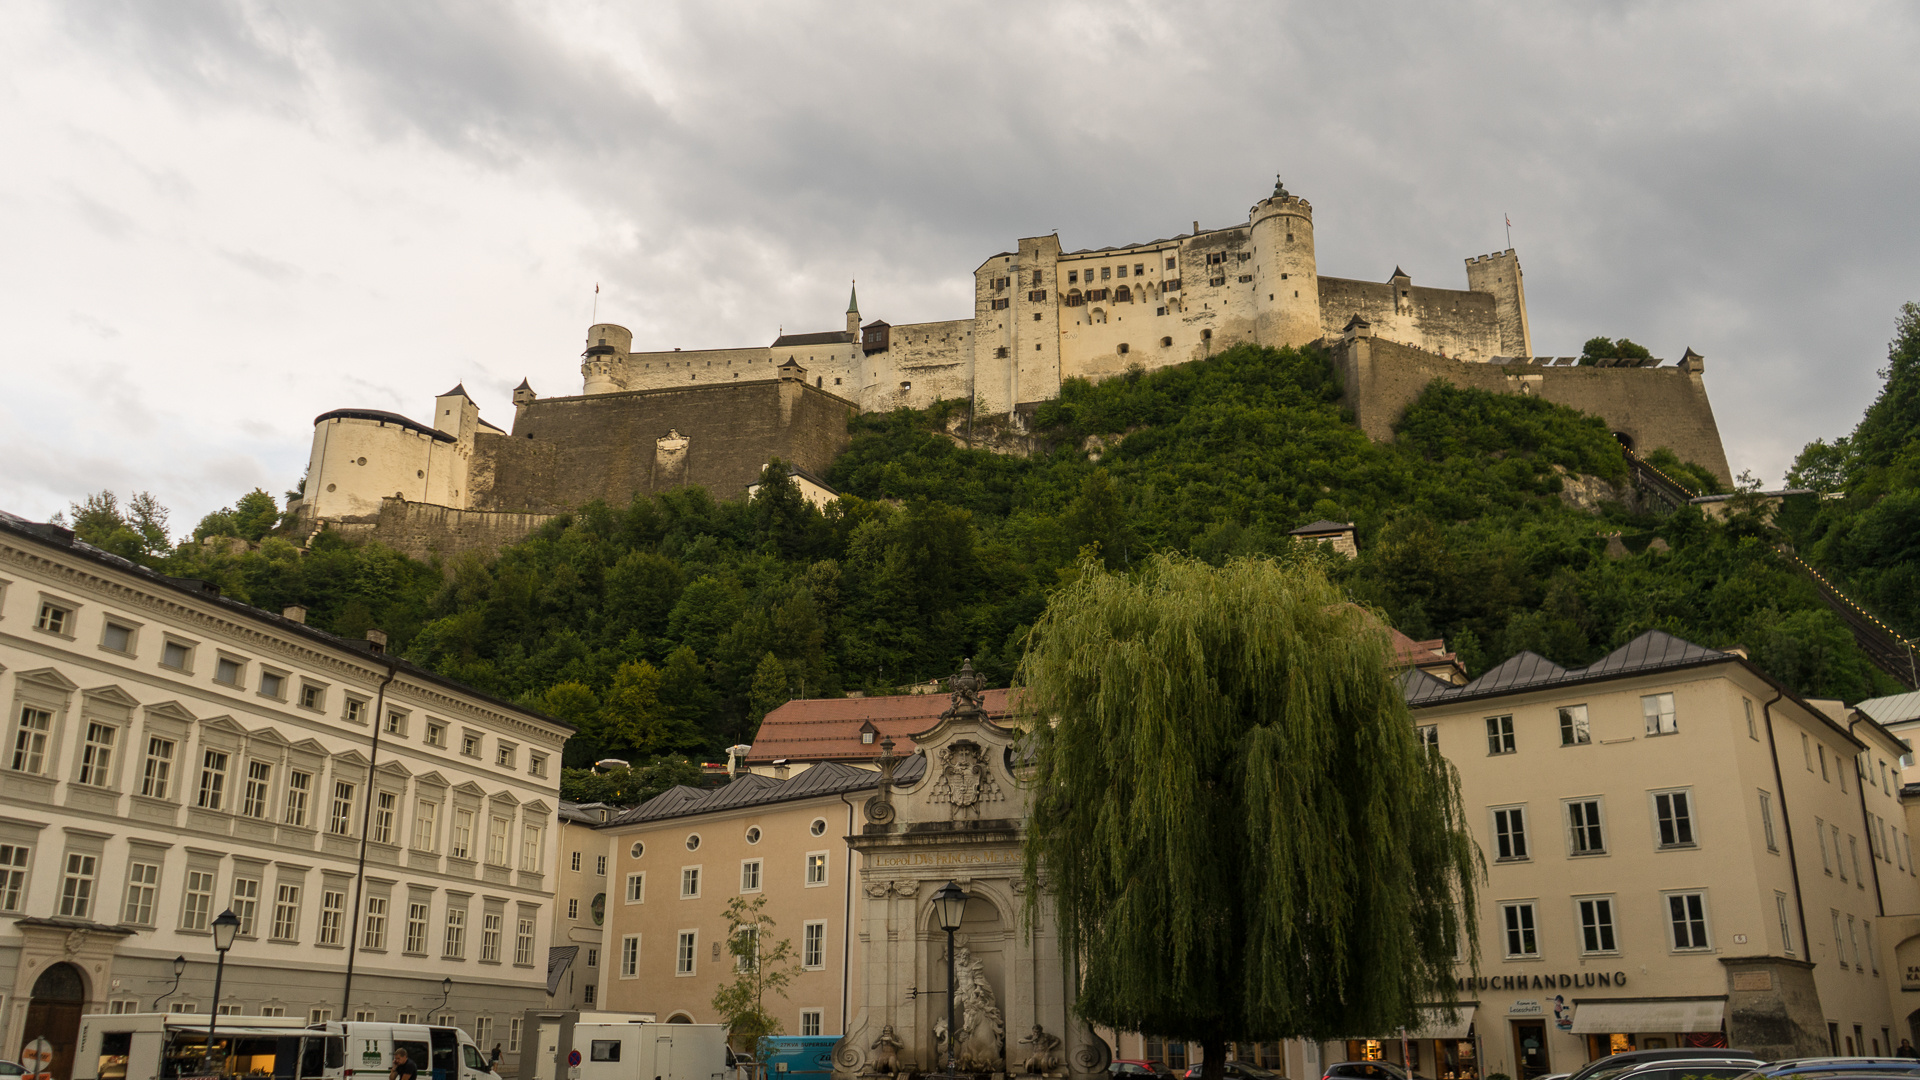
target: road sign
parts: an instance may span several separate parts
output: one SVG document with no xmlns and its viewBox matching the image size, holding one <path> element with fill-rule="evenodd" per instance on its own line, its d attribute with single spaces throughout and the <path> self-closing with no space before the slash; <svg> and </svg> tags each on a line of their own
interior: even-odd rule
<svg viewBox="0 0 1920 1080">
<path fill-rule="evenodd" d="M 576 1067 L 581 1065 L 582 1059 L 582 1055 L 578 1049 L 573 1049 L 569 1051 L 567 1062 L 570 1067 Z"/>
<path fill-rule="evenodd" d="M 53 1045 L 44 1038 L 37 1038 L 27 1044 L 21 1051 L 20 1062 L 26 1069 L 26 1074 L 20 1080 L 53 1080 L 50 1070 L 54 1054 Z"/>
</svg>

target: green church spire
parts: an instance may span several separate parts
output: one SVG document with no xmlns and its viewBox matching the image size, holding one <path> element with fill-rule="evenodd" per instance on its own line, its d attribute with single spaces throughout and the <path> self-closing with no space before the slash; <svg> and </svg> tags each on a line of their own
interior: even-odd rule
<svg viewBox="0 0 1920 1080">
<path fill-rule="evenodd" d="M 849 306 L 847 310 L 848 314 L 858 314 L 857 291 L 857 282 L 854 287 L 850 289 L 850 295 Z"/>
</svg>

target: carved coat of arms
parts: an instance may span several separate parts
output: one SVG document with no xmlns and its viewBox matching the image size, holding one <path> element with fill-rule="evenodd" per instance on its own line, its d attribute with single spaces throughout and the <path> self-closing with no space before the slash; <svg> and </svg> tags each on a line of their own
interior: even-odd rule
<svg viewBox="0 0 1920 1080">
<path fill-rule="evenodd" d="M 959 741 L 939 750 L 941 774 L 930 792 L 930 801 L 949 803 L 952 818 L 977 817 L 983 803 L 1004 799 L 1004 794 L 992 773 L 981 747 L 969 741 Z"/>
</svg>

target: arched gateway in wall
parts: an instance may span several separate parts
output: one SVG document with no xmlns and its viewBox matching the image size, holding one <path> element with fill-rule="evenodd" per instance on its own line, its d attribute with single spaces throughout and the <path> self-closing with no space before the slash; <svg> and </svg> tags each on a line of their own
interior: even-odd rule
<svg viewBox="0 0 1920 1080">
<path fill-rule="evenodd" d="M 85 976 L 81 969 L 72 963 L 56 962 L 48 966 L 34 981 L 20 1045 L 25 1046 L 40 1038 L 46 1039 L 53 1047 L 54 1053 L 51 1071 L 56 1080 L 70 1080 L 80 1021 L 87 998 Z"/>
</svg>

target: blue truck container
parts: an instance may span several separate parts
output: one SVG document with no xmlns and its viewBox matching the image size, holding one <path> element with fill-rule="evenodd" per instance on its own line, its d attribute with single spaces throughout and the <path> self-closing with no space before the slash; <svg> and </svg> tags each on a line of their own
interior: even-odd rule
<svg viewBox="0 0 1920 1080">
<path fill-rule="evenodd" d="M 776 1080 L 783 1075 L 807 1077 L 811 1080 L 822 1080 L 831 1073 L 833 1048 L 839 1040 L 838 1036 L 772 1036 L 761 1039 L 760 1052 L 767 1080 Z"/>
</svg>

